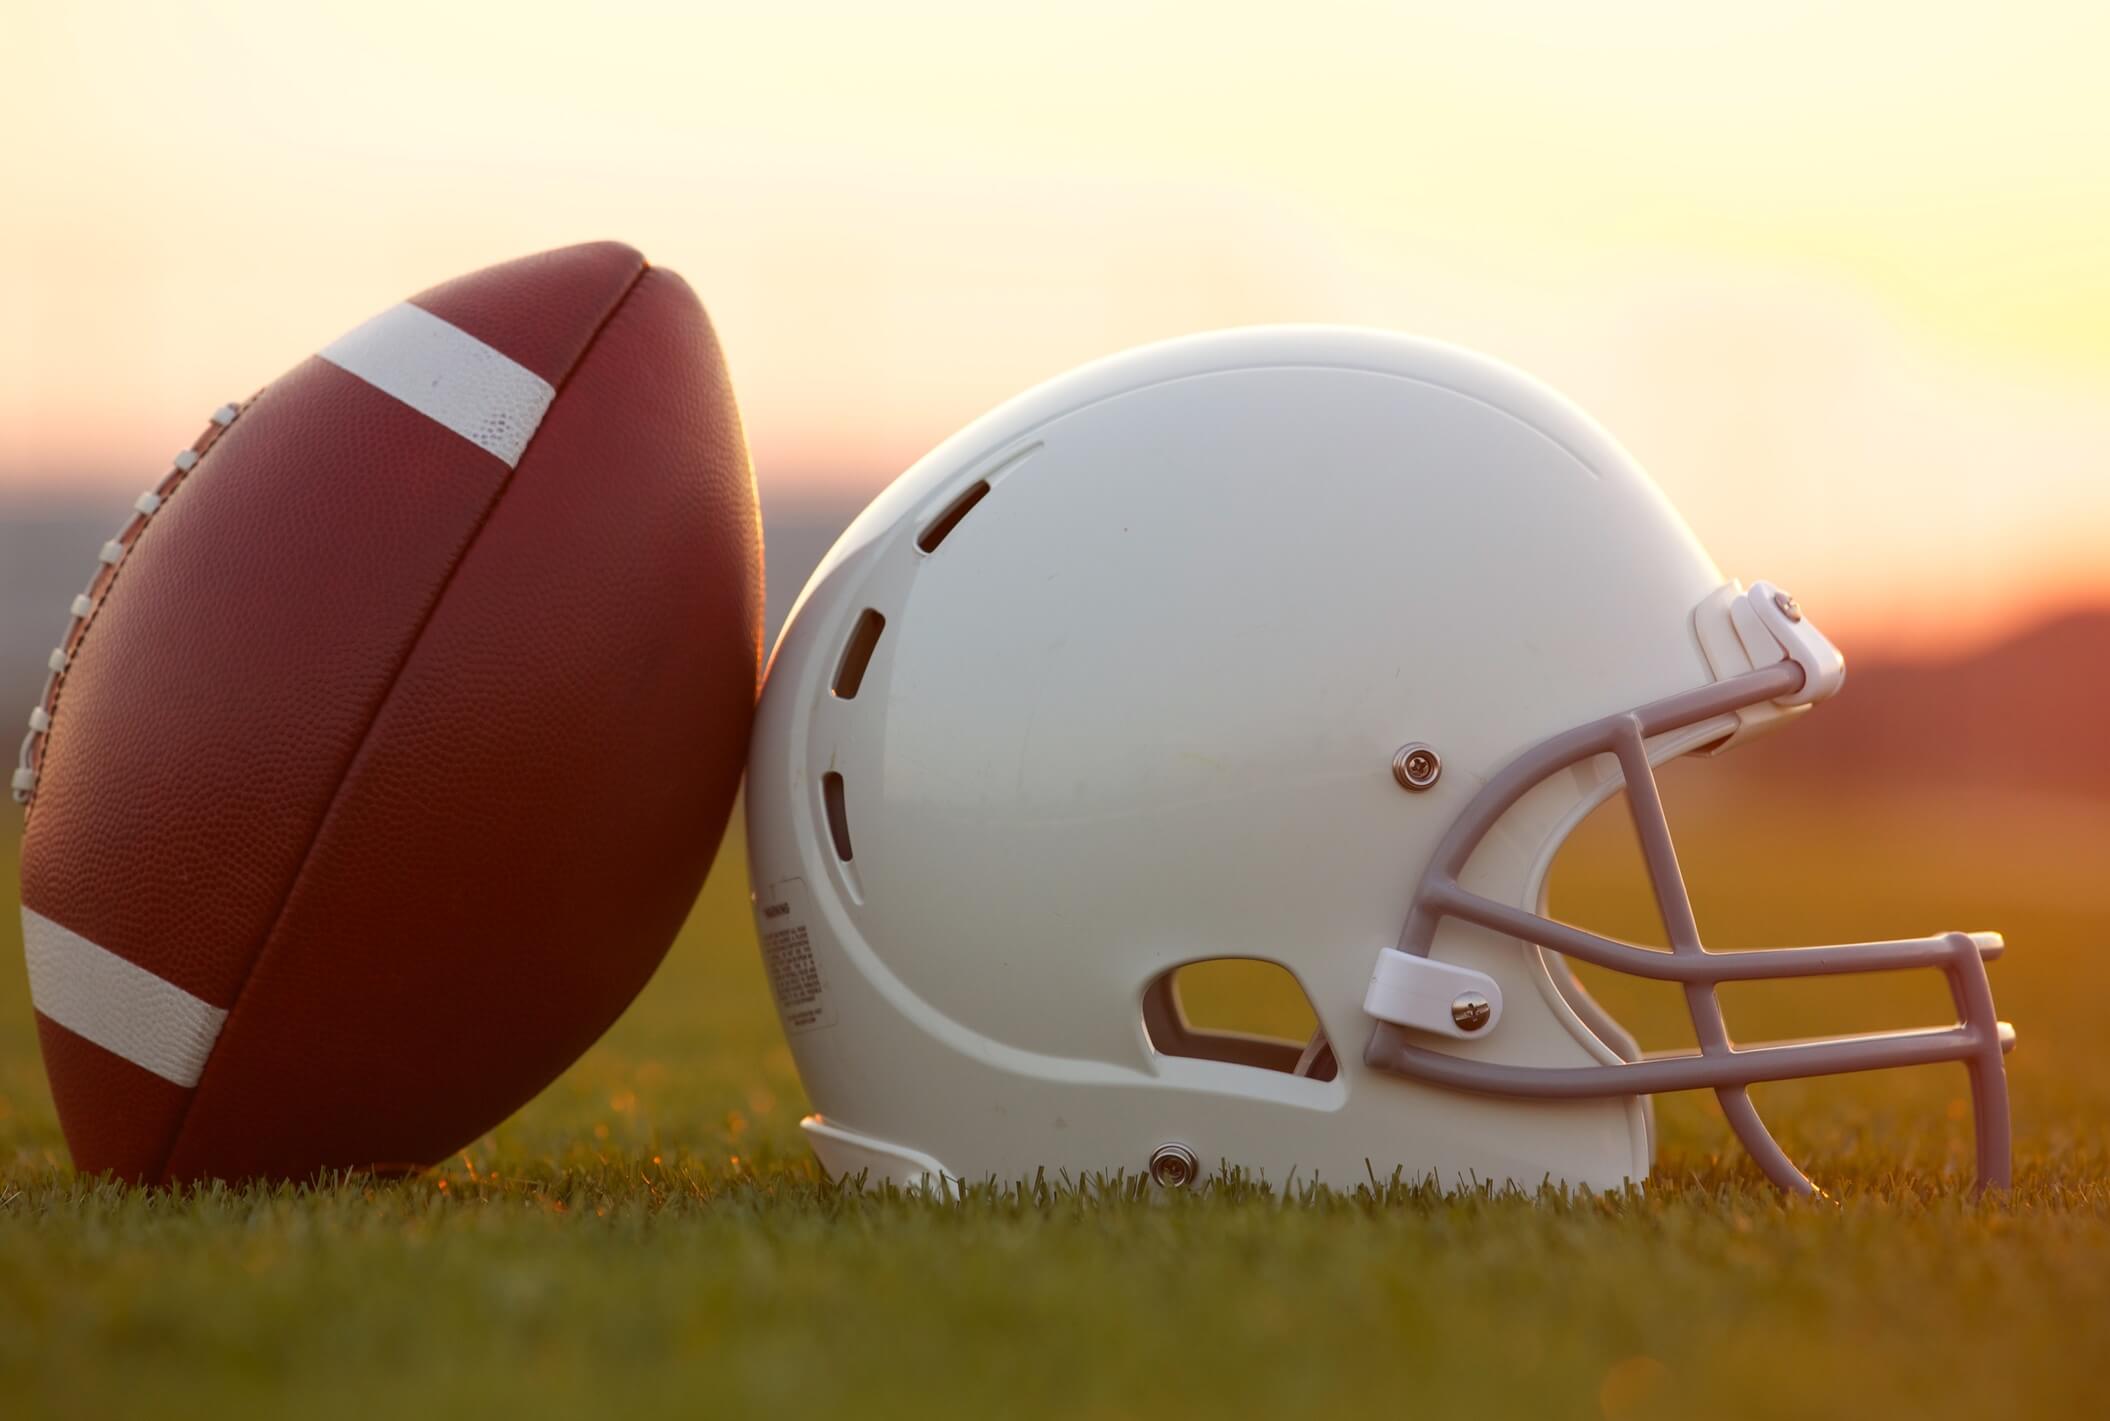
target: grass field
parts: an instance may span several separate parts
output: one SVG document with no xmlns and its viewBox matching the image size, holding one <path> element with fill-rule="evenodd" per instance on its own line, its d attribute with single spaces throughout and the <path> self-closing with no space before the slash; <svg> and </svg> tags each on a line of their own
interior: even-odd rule
<svg viewBox="0 0 2110 1421">
<path fill-rule="evenodd" d="M 1774 1088 L 1758 1097 L 1790 1148 L 1841 1197 L 1837 1207 L 1783 1202 L 1741 1158 L 1707 1097 L 1666 1099 L 1659 1178 L 1645 1195 L 1598 1199 L 1442 1198 L 1409 1189 L 1281 1200 L 1230 1187 L 1156 1204 L 1116 1191 L 985 1195 L 952 1205 L 847 1194 L 822 1185 L 797 1138 L 803 1100 L 755 962 L 735 841 L 658 979 L 612 1034 L 522 1114 L 428 1176 L 395 1183 L 160 1196 L 73 1181 L 42 1081 L 11 912 L 0 929 L 0 1415 L 365 1415 L 382 1408 L 474 1414 L 1295 1415 L 1352 1402 L 1359 1414 L 1554 1417 L 2102 1415 L 2110 1385 L 2110 969 L 2104 810 L 1896 805 L 1811 822 L 1757 805 L 1741 820 L 1679 818 L 1703 927 L 1729 945 L 1993 926 L 2009 934 L 1995 994 L 2022 1034 L 2012 1065 L 2019 1170 L 2012 1197 L 1973 1203 L 1963 1189 L 1969 1137 L 1957 1067 Z M 1932 979 L 1730 997 L 1731 1026 L 1743 1035 L 1867 1028 L 1940 1016 L 1943 993 Z M 1589 923 L 1647 937 L 1643 899 L 1608 871 L 1627 851 L 1617 823 L 1592 823 L 1560 872 L 1555 907 Z M 1675 1002 L 1598 982 L 1653 1046 L 1679 1041 Z M 12 901 L 13 839 L 5 838 L 0 895 Z"/>
</svg>

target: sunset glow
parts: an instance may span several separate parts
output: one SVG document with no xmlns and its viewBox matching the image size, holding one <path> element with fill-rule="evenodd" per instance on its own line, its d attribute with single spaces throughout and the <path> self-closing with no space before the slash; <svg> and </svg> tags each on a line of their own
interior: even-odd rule
<svg viewBox="0 0 2110 1421">
<path fill-rule="evenodd" d="M 965 420 L 1043 377 L 1135 343 L 1213 327 L 1273 321 L 1361 322 L 1449 339 L 1510 359 L 1568 393 L 1635 450 L 1731 575 L 1787 583 L 1842 630 L 1909 644 L 1949 643 L 2110 593 L 2110 120 L 2102 79 L 2110 17 L 2102 8 L 1783 4 L 1712 11 L 1640 0 L 1580 12 L 1554 2 L 1434 7 L 1065 5 L 1030 14 L 1003 6 L 474 8 L 378 0 L 340 10 L 276 4 L 30 6 L 9 17 L 0 124 L 0 500 L 113 497 L 142 488 L 217 403 L 245 394 L 373 311 L 450 275 L 534 249 L 602 236 L 626 239 L 691 280 L 717 321 L 737 378 L 765 502 L 875 488 Z"/>
</svg>

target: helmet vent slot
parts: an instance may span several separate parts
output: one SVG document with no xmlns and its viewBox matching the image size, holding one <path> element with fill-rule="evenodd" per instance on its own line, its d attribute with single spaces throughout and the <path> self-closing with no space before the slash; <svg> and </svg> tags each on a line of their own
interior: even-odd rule
<svg viewBox="0 0 2110 1421">
<path fill-rule="evenodd" d="M 846 642 L 832 686 L 833 694 L 840 699 L 850 699 L 856 696 L 885 625 L 885 617 L 874 609 L 866 608 L 861 614 Z"/>
<path fill-rule="evenodd" d="M 1144 990 L 1143 1021 L 1151 1046 L 1162 1055 L 1213 1060 L 1324 1081 L 1335 1079 L 1339 1065 L 1309 998 L 1293 974 L 1281 964 L 1254 958 L 1223 958 L 1187 963 L 1160 975 Z"/>
<path fill-rule="evenodd" d="M 847 820 L 843 776 L 833 770 L 823 775 L 822 784 L 824 809 L 835 853 L 842 862 L 849 863 L 854 858 Z"/>
<path fill-rule="evenodd" d="M 990 491 L 990 484 L 985 480 L 977 482 L 961 493 L 917 538 L 917 546 L 925 555 L 934 552 L 968 514 Z"/>
</svg>

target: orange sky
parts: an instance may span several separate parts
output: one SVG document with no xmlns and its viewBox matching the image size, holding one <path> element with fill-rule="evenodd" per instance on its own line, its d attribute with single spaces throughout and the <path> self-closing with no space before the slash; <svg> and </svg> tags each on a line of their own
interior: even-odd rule
<svg viewBox="0 0 2110 1421">
<path fill-rule="evenodd" d="M 1828 621 L 1914 643 L 1980 634 L 2049 603 L 2110 596 L 2110 27 L 2104 7 L 1771 4 L 1697 15 L 1674 3 L 1367 5 L 764 6 L 718 14 L 701 5 L 268 4 L 20 6 L 6 20 L 0 82 L 0 498 L 141 487 L 217 402 L 248 391 L 375 309 L 454 273 L 546 245 L 616 235 L 688 275 L 714 313 L 734 367 L 766 500 L 822 485 L 874 487 L 974 413 L 1067 366 L 1147 339 L 1254 320 L 1353 320 L 1448 338 L 1512 359 L 1575 396 L 1644 460 L 1731 574 L 1793 585 Z"/>
</svg>

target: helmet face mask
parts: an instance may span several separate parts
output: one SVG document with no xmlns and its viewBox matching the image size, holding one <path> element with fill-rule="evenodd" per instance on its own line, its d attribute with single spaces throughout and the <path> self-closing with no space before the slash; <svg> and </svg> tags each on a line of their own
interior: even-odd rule
<svg viewBox="0 0 2110 1421">
<path fill-rule="evenodd" d="M 1605 968 L 1682 984 L 1701 1051 L 1576 1069 L 1550 1069 L 1470 1062 L 1427 1048 L 1372 995 L 1372 1012 L 1381 1019 L 1364 1058 L 1373 1067 L 1471 1091 L 1555 1099 L 1713 1088 L 1735 1133 L 1771 1180 L 1790 1192 L 1817 1193 L 1760 1121 L 1746 1087 L 1760 1082 L 1951 1061 L 1965 1063 L 1972 1085 L 1980 1187 L 2009 1186 L 2010 1135 L 2003 1058 L 2015 1035 L 1995 1015 L 1984 963 L 2005 947 L 1996 933 L 1951 933 L 1932 938 L 1714 954 L 1703 948 L 1646 748 L 1648 735 L 1706 723 L 1711 716 L 1803 692 L 1809 675 L 1791 659 L 1575 729 L 1531 751 L 1488 785 L 1456 823 L 1425 872 L 1392 965 L 1408 977 L 1428 958 L 1440 921 L 1451 916 Z M 1479 841 L 1511 803 L 1536 783 L 1583 757 L 1613 755 L 1628 794 L 1660 917 L 1672 945 L 1669 954 L 1619 942 L 1473 894 L 1457 878 Z M 1959 1021 L 1956 1026 L 1737 1048 L 1730 1043 L 1714 989 L 1719 983 L 1932 968 L 1943 971 Z"/>
<path fill-rule="evenodd" d="M 852 525 L 803 592 L 773 656 L 749 763 L 749 849 L 763 949 L 790 1043 L 817 1113 L 807 1132 L 830 1172 L 917 1180 L 1148 1171 L 1167 1184 L 1229 1164 L 1265 1179 L 1355 1184 L 1371 1174 L 1603 1188 L 1646 1178 L 1651 1152 L 1648 1093 L 1713 1088 L 1762 1167 L 1784 1187 L 1809 1188 L 1747 1110 L 1750 1081 L 1933 1060 L 1966 1060 L 1979 1104 L 1981 1179 L 2005 1183 L 2005 1085 L 1982 961 L 1991 938 L 1715 955 L 1699 949 L 1647 766 L 1767 731 L 1838 688 L 1844 664 L 1788 598 L 1727 583 L 1632 460 L 1568 404 L 1507 368 L 1445 347 L 1369 332 L 1287 328 L 1199 337 L 1116 357 L 1020 396 L 921 460 Z M 1720 1029 L 1714 981 L 1911 967 L 1947 972 L 1963 1025 L 1919 1038 L 1735 1052 Z M 1625 785 L 1676 951 L 1613 944 L 1541 916 L 1546 869 L 1574 824 Z M 1168 983 L 1181 965 L 1229 957 L 1279 963 L 1309 998 L 1320 1030 L 1306 1051 L 1185 1036 Z M 1575 983 L 1560 953 L 1684 985 L 1704 1051 L 1688 1060 L 1640 1060 L 1631 1040 Z"/>
</svg>

